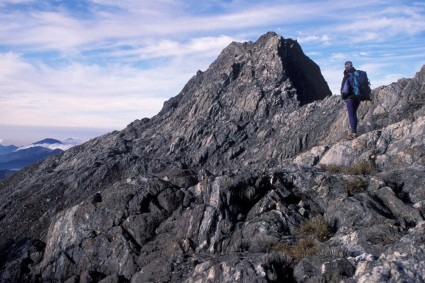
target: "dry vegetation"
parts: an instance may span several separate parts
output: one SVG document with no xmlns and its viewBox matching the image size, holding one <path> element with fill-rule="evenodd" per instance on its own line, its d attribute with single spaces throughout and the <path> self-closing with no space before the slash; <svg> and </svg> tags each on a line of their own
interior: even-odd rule
<svg viewBox="0 0 425 283">
<path fill-rule="evenodd" d="M 324 216 L 316 216 L 309 219 L 301 224 L 296 233 L 302 236 L 307 237 L 311 236 L 321 241 L 324 241 L 328 239 L 329 235 L 329 227 L 328 222 L 322 217 Z"/>
<path fill-rule="evenodd" d="M 347 189 L 349 196 L 351 196 L 364 191 L 365 190 L 367 186 L 366 182 L 363 179 L 357 178 L 347 182 Z"/>
<path fill-rule="evenodd" d="M 330 229 L 328 222 L 321 216 L 315 216 L 303 222 L 297 230 L 296 233 L 300 238 L 293 244 L 281 243 L 276 246 L 275 249 L 293 258 L 297 262 L 308 256 L 316 254 L 320 252 L 319 246 L 317 245 L 318 241 L 322 242 L 327 240 L 330 236 Z"/>
<path fill-rule="evenodd" d="M 326 165 L 322 165 L 322 168 L 326 171 L 330 173 L 338 174 L 339 173 L 353 175 L 365 175 L 375 173 L 377 170 L 374 164 L 370 161 L 361 161 L 350 166 L 346 166 Z"/>
</svg>

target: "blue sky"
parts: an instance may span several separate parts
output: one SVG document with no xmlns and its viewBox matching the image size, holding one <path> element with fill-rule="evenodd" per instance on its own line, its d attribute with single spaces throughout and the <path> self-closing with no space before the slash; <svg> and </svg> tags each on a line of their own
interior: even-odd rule
<svg viewBox="0 0 425 283">
<path fill-rule="evenodd" d="M 425 3 L 421 1 L 354 1 L 350 0 L 330 1 L 290 1 L 212 0 L 208 1 L 182 0 L 158 0 L 154 1 L 136 0 L 0 0 L 0 144 L 32 142 L 31 138 L 21 138 L 19 132 L 9 130 L 14 127 L 18 129 L 34 129 L 34 140 L 42 133 L 36 129 L 52 127 L 51 138 L 59 138 L 52 129 L 70 127 L 70 134 L 78 135 L 78 129 L 87 134 L 87 128 L 93 129 L 93 136 L 115 129 L 120 130 L 134 120 L 157 114 L 165 100 L 178 94 L 188 80 L 199 70 L 206 70 L 224 48 L 233 41 L 255 40 L 268 31 L 274 31 L 286 38 L 297 39 L 306 54 L 318 64 L 333 93 L 337 93 L 342 77 L 343 61 L 352 60 L 355 66 L 368 72 L 373 88 L 393 82 L 403 77 L 411 78 L 425 63 Z"/>
</svg>

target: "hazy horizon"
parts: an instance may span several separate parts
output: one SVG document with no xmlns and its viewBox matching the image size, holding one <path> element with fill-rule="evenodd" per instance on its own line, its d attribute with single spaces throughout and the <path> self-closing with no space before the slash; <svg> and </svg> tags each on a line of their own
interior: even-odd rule
<svg viewBox="0 0 425 283">
<path fill-rule="evenodd" d="M 77 138 L 86 141 L 110 132 L 115 129 L 90 128 L 78 127 L 60 127 L 38 126 L 7 125 L 0 125 L 0 145 L 7 146 L 9 145 L 22 146 L 28 145 L 46 138 L 51 138 L 63 141 L 68 138 Z"/>
</svg>

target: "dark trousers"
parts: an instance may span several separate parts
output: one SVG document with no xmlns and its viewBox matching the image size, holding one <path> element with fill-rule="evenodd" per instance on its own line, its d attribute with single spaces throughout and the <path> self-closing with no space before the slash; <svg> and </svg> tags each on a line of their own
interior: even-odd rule
<svg viewBox="0 0 425 283">
<path fill-rule="evenodd" d="M 360 104 L 360 101 L 355 99 L 350 99 L 349 97 L 346 101 L 347 108 L 349 121 L 352 133 L 357 133 L 357 126 L 358 122 L 357 117 L 357 110 Z"/>
</svg>

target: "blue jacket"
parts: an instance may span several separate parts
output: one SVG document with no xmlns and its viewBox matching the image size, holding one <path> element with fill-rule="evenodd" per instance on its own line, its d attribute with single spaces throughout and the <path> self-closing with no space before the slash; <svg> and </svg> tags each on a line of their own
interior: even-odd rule
<svg viewBox="0 0 425 283">
<path fill-rule="evenodd" d="M 354 72 L 357 70 L 353 67 L 352 67 L 349 69 L 344 71 L 344 77 L 341 84 L 341 95 L 344 100 L 349 99 L 347 98 L 353 99 L 355 98 L 354 91 L 353 93 L 354 77 Z"/>
</svg>

